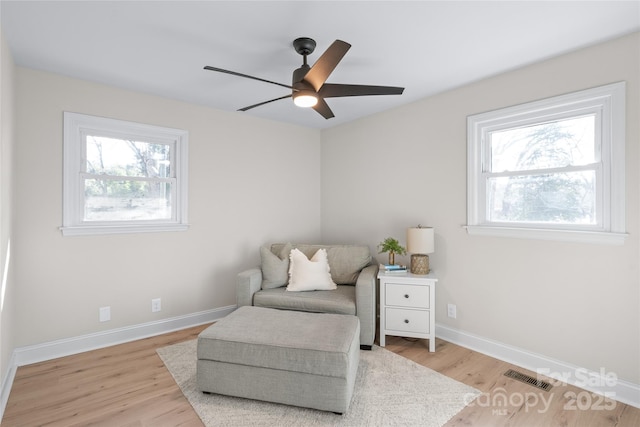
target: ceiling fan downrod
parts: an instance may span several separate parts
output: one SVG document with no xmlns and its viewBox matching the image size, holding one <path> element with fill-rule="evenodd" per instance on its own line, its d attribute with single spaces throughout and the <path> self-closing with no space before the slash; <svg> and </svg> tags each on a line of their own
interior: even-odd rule
<svg viewBox="0 0 640 427">
<path fill-rule="evenodd" d="M 294 40 L 293 45 L 296 52 L 303 56 L 303 62 L 302 66 L 295 70 L 292 76 L 292 85 L 294 90 L 308 90 L 309 86 L 303 83 L 304 78 L 310 69 L 310 67 L 307 62 L 307 56 L 315 51 L 316 43 L 313 39 L 306 37 L 302 37 Z"/>
</svg>

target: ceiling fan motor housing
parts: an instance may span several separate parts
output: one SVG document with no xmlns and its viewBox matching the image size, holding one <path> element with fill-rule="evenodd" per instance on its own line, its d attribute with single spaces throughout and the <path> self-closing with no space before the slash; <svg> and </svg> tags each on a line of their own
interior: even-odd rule
<svg viewBox="0 0 640 427">
<path fill-rule="evenodd" d="M 309 89 L 313 90 L 310 84 L 306 83 L 304 80 L 304 78 L 310 69 L 310 68 L 306 63 L 304 65 L 297 69 L 293 72 L 292 80 L 292 84 L 294 91 L 297 90 Z"/>
</svg>

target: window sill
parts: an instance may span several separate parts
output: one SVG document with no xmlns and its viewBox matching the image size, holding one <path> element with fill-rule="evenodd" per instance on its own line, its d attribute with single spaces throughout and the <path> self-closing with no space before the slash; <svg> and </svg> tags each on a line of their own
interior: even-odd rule
<svg viewBox="0 0 640 427">
<path fill-rule="evenodd" d="M 470 235 L 518 238 L 572 242 L 615 245 L 622 245 L 628 236 L 627 233 L 584 231 L 544 229 L 505 227 L 477 225 L 469 225 L 464 227 Z"/>
<path fill-rule="evenodd" d="M 72 226 L 60 227 L 63 236 L 103 235 L 138 233 L 161 232 L 166 232 L 187 231 L 189 226 L 186 224 L 154 224 L 152 225 L 102 225 L 80 226 Z"/>
</svg>

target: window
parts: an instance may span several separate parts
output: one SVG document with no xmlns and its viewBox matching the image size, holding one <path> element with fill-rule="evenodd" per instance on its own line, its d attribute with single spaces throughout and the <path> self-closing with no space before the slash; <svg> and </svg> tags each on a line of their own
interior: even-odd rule
<svg viewBox="0 0 640 427">
<path fill-rule="evenodd" d="M 625 83 L 618 83 L 468 117 L 468 233 L 475 234 L 621 244 L 625 237 L 625 175 L 624 171 L 625 129 Z"/>
<path fill-rule="evenodd" d="M 170 231 L 187 230 L 187 151 L 188 135 L 186 131 L 79 114 L 64 112 L 64 155 L 63 222 L 62 231 L 64 235 L 124 233 L 131 232 Z"/>
</svg>

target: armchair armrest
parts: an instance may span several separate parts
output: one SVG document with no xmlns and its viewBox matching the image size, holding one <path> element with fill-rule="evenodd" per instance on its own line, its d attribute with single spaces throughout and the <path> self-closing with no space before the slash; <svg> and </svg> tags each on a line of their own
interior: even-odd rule
<svg viewBox="0 0 640 427">
<path fill-rule="evenodd" d="M 237 296 L 237 306 L 249 306 L 253 305 L 253 295 L 261 288 L 262 280 L 262 272 L 260 268 L 253 268 L 244 271 L 238 274 L 236 286 Z"/>
<path fill-rule="evenodd" d="M 362 270 L 359 275 L 356 282 L 356 314 L 360 320 L 361 332 L 360 345 L 369 347 L 372 346 L 375 338 L 376 326 L 376 297 L 378 265 L 369 265 Z"/>
</svg>

